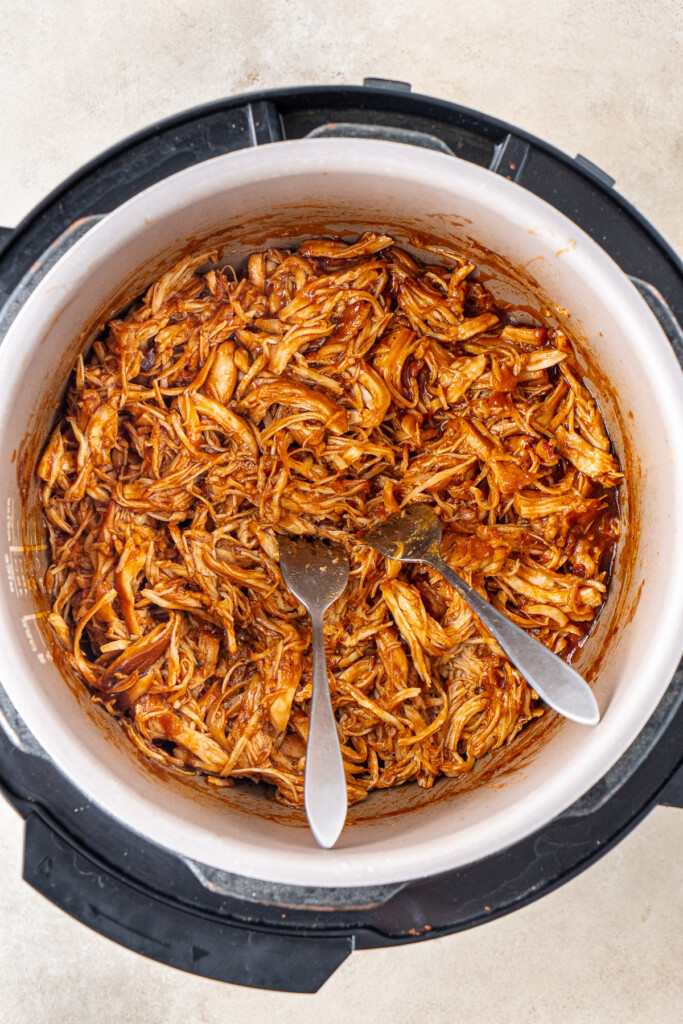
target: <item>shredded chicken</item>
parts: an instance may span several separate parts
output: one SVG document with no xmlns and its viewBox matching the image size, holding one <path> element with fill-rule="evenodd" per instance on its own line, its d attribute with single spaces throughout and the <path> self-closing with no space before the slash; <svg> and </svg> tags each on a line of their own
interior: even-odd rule
<svg viewBox="0 0 683 1024">
<path fill-rule="evenodd" d="M 427 788 L 440 776 L 470 771 L 477 759 L 511 741 L 545 707 L 457 593 L 430 568 L 388 562 L 362 543 L 362 532 L 412 501 L 427 502 L 442 519 L 444 558 L 481 594 L 554 651 L 567 657 L 586 635 L 605 598 L 610 558 L 619 529 L 615 492 L 622 477 L 600 414 L 562 330 L 521 324 L 498 308 L 467 259 L 439 251 L 440 264 L 419 263 L 385 235 L 365 234 L 354 244 L 315 238 L 293 252 L 275 249 L 251 255 L 244 275 L 218 268 L 215 251 L 187 258 L 159 279 L 123 319 L 114 320 L 75 369 L 64 409 L 37 468 L 52 554 L 45 582 L 52 604 L 50 622 L 71 666 L 145 754 L 166 765 L 205 774 L 217 786 L 241 777 L 273 784 L 280 799 L 301 805 L 311 687 L 311 635 L 307 615 L 284 585 L 278 563 L 277 533 L 322 536 L 345 544 L 352 568 L 348 588 L 325 618 L 330 683 L 351 800 L 412 780 Z"/>
</svg>

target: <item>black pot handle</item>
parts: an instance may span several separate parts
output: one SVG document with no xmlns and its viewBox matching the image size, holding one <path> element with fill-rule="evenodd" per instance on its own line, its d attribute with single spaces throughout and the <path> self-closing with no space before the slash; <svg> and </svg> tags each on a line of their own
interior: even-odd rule
<svg viewBox="0 0 683 1024">
<path fill-rule="evenodd" d="M 26 817 L 23 879 L 61 909 L 99 933 L 136 952 L 170 966 L 219 981 L 282 992 L 315 993 L 354 950 L 353 936 L 320 936 L 297 930 L 276 932 L 214 917 L 181 905 L 168 896 L 153 896 L 71 843 L 54 823 L 35 810 Z"/>
</svg>

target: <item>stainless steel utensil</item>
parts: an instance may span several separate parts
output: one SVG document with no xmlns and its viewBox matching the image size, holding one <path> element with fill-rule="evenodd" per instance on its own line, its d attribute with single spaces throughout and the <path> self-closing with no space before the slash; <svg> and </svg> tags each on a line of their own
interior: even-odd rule
<svg viewBox="0 0 683 1024">
<path fill-rule="evenodd" d="M 349 576 L 348 556 L 340 545 L 323 541 L 279 536 L 280 567 L 285 583 L 297 599 L 307 608 L 312 624 L 313 671 L 312 697 L 306 755 L 304 789 L 306 811 L 310 827 L 319 845 L 329 848 L 334 845 L 344 825 L 347 809 L 347 791 L 338 735 L 330 695 L 323 636 L 323 620 L 325 611 L 344 592 Z"/>
<path fill-rule="evenodd" d="M 405 562 L 425 562 L 441 573 L 465 600 L 493 635 L 511 661 L 543 700 L 561 714 L 582 724 L 596 725 L 601 717 L 593 692 L 581 676 L 565 662 L 491 605 L 457 575 L 440 555 L 441 525 L 435 513 L 424 504 L 415 504 L 407 509 L 402 517 L 393 517 L 362 536 L 362 541 L 386 557 Z"/>
</svg>

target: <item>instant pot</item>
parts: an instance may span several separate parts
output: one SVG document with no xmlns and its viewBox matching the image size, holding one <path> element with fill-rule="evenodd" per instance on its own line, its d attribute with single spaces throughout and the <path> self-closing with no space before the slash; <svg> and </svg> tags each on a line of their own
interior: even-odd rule
<svg viewBox="0 0 683 1024">
<path fill-rule="evenodd" d="M 280 90 L 220 101 L 153 126 L 102 155 L 54 191 L 16 230 L 3 229 L 0 244 L 0 429 L 4 573 L 0 580 L 0 785 L 25 820 L 24 877 L 49 899 L 94 929 L 137 952 L 196 974 L 248 986 L 314 992 L 353 950 L 418 941 L 462 930 L 511 911 L 570 879 L 609 849 L 657 803 L 683 805 L 683 705 L 681 560 L 683 380 L 676 360 L 683 361 L 683 267 L 647 221 L 613 190 L 614 181 L 582 157 L 569 158 L 513 127 L 453 104 L 411 94 L 408 84 L 370 79 L 363 86 Z M 381 229 L 470 237 L 521 261 L 539 295 L 559 296 L 601 354 L 598 363 L 615 394 L 603 393 L 608 421 L 631 484 L 622 515 L 627 528 L 615 588 L 585 653 L 604 717 L 593 735 L 570 723 L 552 723 L 537 751 L 485 785 L 451 794 L 446 782 L 433 795 L 407 788 L 358 805 L 337 849 L 319 851 L 300 816 L 248 793 L 214 796 L 145 774 L 128 753 L 116 727 L 59 678 L 41 624 L 38 584 L 44 550 L 32 497 L 34 459 L 74 357 L 106 316 L 139 293 L 184 247 L 216 241 L 216 223 L 230 226 L 219 247 L 236 256 L 307 226 L 345 231 L 371 224 L 374 209 Z"/>
</svg>

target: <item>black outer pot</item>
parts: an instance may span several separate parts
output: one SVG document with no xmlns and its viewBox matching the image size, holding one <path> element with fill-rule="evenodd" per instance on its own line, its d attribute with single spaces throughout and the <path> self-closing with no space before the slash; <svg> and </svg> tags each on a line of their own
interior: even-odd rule
<svg viewBox="0 0 683 1024">
<path fill-rule="evenodd" d="M 453 933 L 509 913 L 569 880 L 610 849 L 658 803 L 683 807 L 683 662 L 657 709 L 632 746 L 596 787 L 542 830 L 502 852 L 464 868 L 410 883 L 361 890 L 304 888 L 276 885 L 207 870 L 193 870 L 181 859 L 124 828 L 83 797 L 41 751 L 0 691 L 0 788 L 25 820 L 24 878 L 51 901 L 98 932 L 143 955 L 202 976 L 253 987 L 314 993 L 353 950 L 395 945 Z M 406 83 L 367 79 L 363 87 L 294 88 L 225 99 L 181 114 L 140 132 L 98 157 L 56 189 L 15 229 L 0 228 L 0 309 L 23 276 L 70 224 L 82 217 L 107 212 L 158 180 L 200 161 L 241 148 L 314 133 L 371 135 L 443 149 L 512 179 L 558 208 L 592 236 L 631 277 L 651 283 L 664 298 L 677 321 L 660 320 L 682 364 L 679 323 L 683 323 L 683 264 L 651 225 L 613 189 L 614 180 L 581 156 L 573 160 L 543 142 L 500 121 L 444 101 L 412 95 Z M 642 292 L 660 319 L 663 311 L 646 287 Z"/>
</svg>

